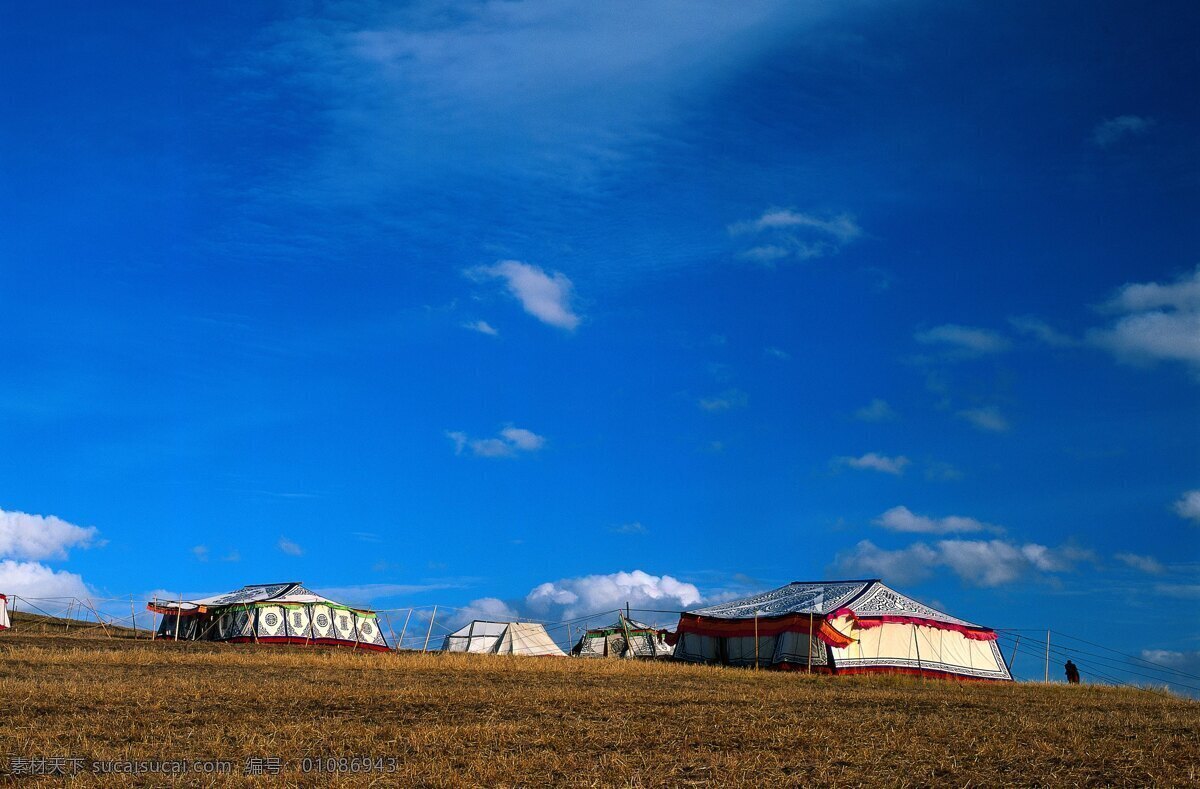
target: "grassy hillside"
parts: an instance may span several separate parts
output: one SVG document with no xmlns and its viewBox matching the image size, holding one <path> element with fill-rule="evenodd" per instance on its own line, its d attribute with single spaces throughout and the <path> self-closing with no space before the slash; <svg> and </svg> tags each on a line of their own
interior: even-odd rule
<svg viewBox="0 0 1200 789">
<path fill-rule="evenodd" d="M 362 653 L 332 649 L 181 644 L 96 636 L 78 637 L 9 631 L 0 636 L 0 776 L 11 771 L 9 757 L 78 757 L 90 760 L 229 759 L 233 773 L 215 783 L 278 783 L 281 779 L 243 777 L 246 757 L 278 757 L 284 761 L 282 779 L 306 785 L 411 785 L 572 783 L 586 785 L 772 784 L 1195 785 L 1200 778 L 1200 704 L 1144 691 L 1091 687 L 950 683 L 892 678 L 835 678 L 667 664 L 478 656 Z M 330 776 L 301 771 L 304 757 L 393 757 L 392 772 Z M 95 779 L 112 787 L 129 783 L 125 775 Z M 214 782 L 193 772 L 184 779 L 189 785 Z M 166 782 L 159 776 L 142 778 L 144 784 Z"/>
</svg>

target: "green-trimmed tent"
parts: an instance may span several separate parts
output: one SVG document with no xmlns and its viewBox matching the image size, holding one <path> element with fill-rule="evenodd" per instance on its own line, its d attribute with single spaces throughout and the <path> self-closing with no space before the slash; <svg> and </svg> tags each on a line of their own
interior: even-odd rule
<svg viewBox="0 0 1200 789">
<path fill-rule="evenodd" d="M 299 581 L 288 583 L 251 585 L 233 592 L 196 600 L 153 600 L 147 608 L 163 617 L 156 638 L 175 640 L 202 640 L 241 643 L 249 642 L 278 644 L 333 645 L 376 650 L 389 650 L 374 611 L 342 605 L 308 590 Z"/>
<path fill-rule="evenodd" d="M 668 657 L 673 654 L 673 646 L 667 643 L 668 631 L 634 620 L 619 613 L 616 622 L 600 627 L 589 628 L 572 649 L 572 656 L 593 658 L 612 657 L 625 658 L 653 658 Z"/>
</svg>

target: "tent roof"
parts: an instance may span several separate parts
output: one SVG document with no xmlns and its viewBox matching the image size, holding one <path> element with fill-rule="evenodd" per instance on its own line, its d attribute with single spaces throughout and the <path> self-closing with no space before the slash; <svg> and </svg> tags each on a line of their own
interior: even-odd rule
<svg viewBox="0 0 1200 789">
<path fill-rule="evenodd" d="M 625 626 L 620 619 L 609 624 L 602 626 L 590 627 L 587 631 L 588 634 L 599 633 L 606 631 L 623 631 Z M 627 617 L 625 621 L 631 631 L 656 631 L 660 629 L 639 621 Z"/>
<path fill-rule="evenodd" d="M 483 620 L 476 620 L 448 635 L 453 638 L 499 637 L 508 626 L 509 622 L 498 622 Z"/>
<path fill-rule="evenodd" d="M 888 587 L 878 579 L 860 580 L 815 581 L 793 582 L 785 586 L 749 597 L 691 611 L 690 614 L 717 619 L 749 619 L 755 616 L 768 617 L 796 614 L 811 614 L 825 616 L 847 607 L 858 617 L 907 616 L 975 628 L 979 626 L 954 617 L 918 602 Z"/>
<path fill-rule="evenodd" d="M 193 611 L 202 607 L 206 608 L 269 602 L 283 604 L 306 604 L 323 603 L 335 606 L 345 607 L 338 603 L 306 589 L 301 582 L 285 582 L 270 584 L 258 584 L 248 585 L 234 591 L 199 599 L 178 601 L 166 600 L 157 600 L 156 605 L 162 608 L 179 609 L 184 612 Z"/>
</svg>

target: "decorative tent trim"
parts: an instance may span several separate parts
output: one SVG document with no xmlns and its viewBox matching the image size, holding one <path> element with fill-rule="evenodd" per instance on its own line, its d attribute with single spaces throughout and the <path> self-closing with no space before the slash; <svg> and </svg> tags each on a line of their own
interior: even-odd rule
<svg viewBox="0 0 1200 789">
<path fill-rule="evenodd" d="M 346 606 L 314 593 L 298 582 L 249 585 L 235 591 L 196 600 L 153 600 L 146 608 L 164 617 L 155 638 L 220 641 L 230 643 L 254 642 L 259 643 L 350 646 L 358 649 L 386 650 L 390 648 L 380 628 L 374 611 Z"/>
</svg>

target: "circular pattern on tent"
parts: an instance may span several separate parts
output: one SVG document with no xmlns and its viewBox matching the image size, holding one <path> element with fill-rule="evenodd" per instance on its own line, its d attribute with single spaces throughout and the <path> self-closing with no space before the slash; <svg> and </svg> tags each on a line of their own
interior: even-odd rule
<svg viewBox="0 0 1200 789">
<path fill-rule="evenodd" d="M 316 622 L 319 627 L 324 628 L 329 625 L 329 620 L 327 616 L 323 613 L 316 615 Z"/>
<path fill-rule="evenodd" d="M 275 627 L 279 621 L 279 617 L 274 613 L 269 613 L 265 615 L 264 620 L 267 627 Z"/>
<path fill-rule="evenodd" d="M 364 622 L 361 627 L 362 633 L 365 635 L 369 636 L 373 633 L 373 628 L 369 622 Z"/>
</svg>

